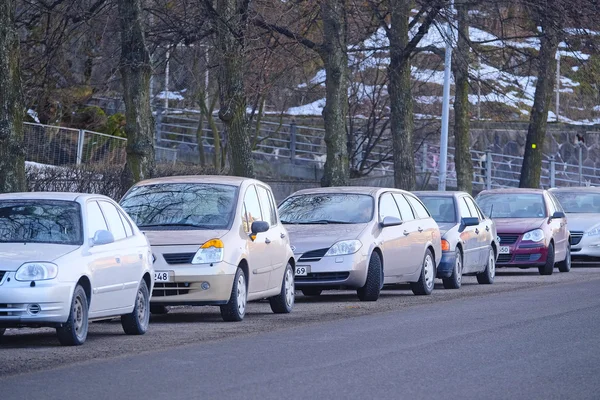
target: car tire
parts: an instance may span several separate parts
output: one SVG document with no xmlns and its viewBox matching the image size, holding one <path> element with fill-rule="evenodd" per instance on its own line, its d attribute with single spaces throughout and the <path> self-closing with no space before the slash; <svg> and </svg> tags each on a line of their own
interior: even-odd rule
<svg viewBox="0 0 600 400">
<path fill-rule="evenodd" d="M 160 315 L 164 315 L 168 313 L 169 311 L 169 309 L 164 305 L 154 305 L 150 304 L 150 313 L 153 314 Z"/>
<path fill-rule="evenodd" d="M 541 275 L 552 275 L 555 263 L 555 255 L 554 244 L 552 243 L 551 242 L 548 248 L 548 253 L 545 265 L 538 267 L 539 273 Z"/>
<path fill-rule="evenodd" d="M 227 304 L 220 306 L 221 315 L 223 320 L 227 322 L 237 322 L 242 321 L 245 315 L 247 300 L 247 294 L 246 277 L 244 271 L 240 268 L 238 268 L 235 275 L 233 282 L 230 298 Z"/>
<path fill-rule="evenodd" d="M 145 334 L 148 328 L 150 315 L 150 297 L 148 288 L 146 282 L 142 280 L 136 294 L 135 305 L 132 313 L 121 316 L 121 322 L 124 332 L 129 335 L 141 335 Z"/>
<path fill-rule="evenodd" d="M 321 289 L 309 288 L 308 288 L 301 289 L 301 290 L 304 296 L 319 296 L 321 295 L 323 290 Z"/>
<path fill-rule="evenodd" d="M 276 296 L 269 298 L 270 307 L 273 312 L 277 314 L 281 314 L 290 313 L 293 308 L 295 300 L 295 293 L 294 272 L 292 266 L 288 263 L 285 269 L 282 281 L 280 293 Z"/>
<path fill-rule="evenodd" d="M 412 291 L 415 295 L 429 295 L 432 293 L 434 286 L 434 281 L 436 273 L 435 261 L 432 253 L 430 249 L 427 249 L 424 257 L 420 276 L 418 282 L 411 282 L 410 284 Z"/>
<path fill-rule="evenodd" d="M 558 268 L 560 272 L 569 272 L 571 269 L 571 245 L 572 244 L 568 243 L 567 248 L 567 252 L 566 256 L 564 260 L 558 263 Z"/>
<path fill-rule="evenodd" d="M 381 290 L 383 278 L 382 263 L 380 256 L 377 252 L 373 252 L 370 259 L 367 274 L 366 284 L 357 290 L 357 294 L 360 301 L 377 301 L 379 297 Z"/>
<path fill-rule="evenodd" d="M 443 285 L 445 289 L 460 289 L 462 280 L 463 261 L 462 252 L 458 249 L 456 249 L 455 254 L 455 263 L 454 268 L 452 274 L 449 278 L 443 278 Z"/>
<path fill-rule="evenodd" d="M 82 345 L 85 341 L 87 337 L 89 324 L 88 317 L 89 308 L 87 296 L 82 286 L 77 285 L 74 291 L 70 308 L 70 313 L 66 323 L 56 329 L 58 339 L 61 345 L 66 346 L 75 346 Z"/>
<path fill-rule="evenodd" d="M 494 249 L 490 248 L 488 259 L 485 270 L 482 272 L 476 275 L 478 283 L 481 284 L 492 284 L 494 283 L 496 268 L 496 255 Z"/>
<path fill-rule="evenodd" d="M 6 330 L 5 328 L 0 328 L 0 340 L 4 334 Z"/>
</svg>

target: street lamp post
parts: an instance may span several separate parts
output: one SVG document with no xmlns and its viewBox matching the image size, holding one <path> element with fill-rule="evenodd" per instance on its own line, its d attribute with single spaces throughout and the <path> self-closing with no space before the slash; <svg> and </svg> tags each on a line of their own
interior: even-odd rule
<svg viewBox="0 0 600 400">
<path fill-rule="evenodd" d="M 447 25 L 444 73 L 443 100 L 442 109 L 441 135 L 440 146 L 440 162 L 438 184 L 438 191 L 446 191 L 447 160 L 448 154 L 449 103 L 450 93 L 451 61 L 452 59 L 452 42 L 454 35 L 451 21 L 449 20 Z M 450 0 L 449 17 L 454 14 L 454 1 Z"/>
</svg>

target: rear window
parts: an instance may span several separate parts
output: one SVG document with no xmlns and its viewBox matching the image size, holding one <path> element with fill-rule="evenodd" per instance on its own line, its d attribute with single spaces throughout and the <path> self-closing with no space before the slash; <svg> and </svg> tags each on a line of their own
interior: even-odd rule
<svg viewBox="0 0 600 400">
<path fill-rule="evenodd" d="M 453 197 L 430 197 L 420 196 L 419 198 L 425 205 L 431 214 L 434 220 L 438 223 L 456 223 L 457 220 L 456 215 L 456 211 Z"/>
</svg>

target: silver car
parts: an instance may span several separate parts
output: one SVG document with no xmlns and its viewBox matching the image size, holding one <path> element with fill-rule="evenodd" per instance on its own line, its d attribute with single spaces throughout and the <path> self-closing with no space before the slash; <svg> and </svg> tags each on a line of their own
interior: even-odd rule
<svg viewBox="0 0 600 400">
<path fill-rule="evenodd" d="M 289 233 L 296 261 L 295 269 L 296 285 L 306 295 L 320 295 L 324 289 L 355 288 L 361 301 L 377 301 L 383 285 L 410 282 L 412 290 L 416 295 L 428 295 L 433 291 L 436 269 L 442 257 L 439 228 L 423 204 L 413 194 L 395 189 L 360 187 L 334 187 L 303 190 L 295 193 L 283 201 L 279 207 L 280 216 Z"/>
<path fill-rule="evenodd" d="M 494 221 L 484 215 L 471 196 L 465 192 L 447 192 L 424 191 L 420 192 L 414 192 L 426 206 L 438 224 L 442 235 L 442 257 L 437 273 L 437 277 L 442 279 L 444 287 L 448 289 L 460 289 L 463 275 L 475 274 L 480 284 L 492 284 L 495 277 L 495 265 L 498 253 L 498 246 L 496 228 Z"/>
<path fill-rule="evenodd" d="M 149 304 L 153 283 L 152 257 L 148 241 L 122 209 L 106 196 L 69 193 L 17 193 L 0 195 L 0 323 L 0 337 L 6 328 L 29 327 L 55 327 L 61 345 L 82 345 L 86 339 L 89 321 L 108 319 L 120 316 L 125 333 L 137 335 L 145 333 L 149 323 Z"/>
<path fill-rule="evenodd" d="M 572 263 L 579 264 L 600 264 L 600 188 L 594 187 L 566 187 L 549 189 L 550 191 L 558 200 L 561 204 L 567 216 L 570 234 L 571 254 Z"/>
</svg>

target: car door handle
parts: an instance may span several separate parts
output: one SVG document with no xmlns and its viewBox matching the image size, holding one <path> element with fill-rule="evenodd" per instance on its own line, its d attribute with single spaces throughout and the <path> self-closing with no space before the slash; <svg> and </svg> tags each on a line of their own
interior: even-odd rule
<svg viewBox="0 0 600 400">
<path fill-rule="evenodd" d="M 409 232 L 405 230 L 403 233 L 406 237 L 407 236 L 409 235 Z"/>
<path fill-rule="evenodd" d="M 121 262 L 120 258 L 115 258 L 116 263 L 120 263 Z"/>
<path fill-rule="evenodd" d="M 489 226 L 486 226 L 486 231 L 489 231 L 490 230 Z"/>
<path fill-rule="evenodd" d="M 281 239 L 283 239 L 287 236 L 283 233 L 281 233 L 280 236 Z"/>
<path fill-rule="evenodd" d="M 418 229 L 418 232 L 423 232 L 423 230 L 420 226 Z"/>
<path fill-rule="evenodd" d="M 270 244 L 271 243 L 270 239 L 266 238 L 265 241 L 266 244 Z"/>
<path fill-rule="evenodd" d="M 477 227 L 475 230 L 476 235 L 477 234 L 479 234 L 479 231 Z"/>
</svg>

